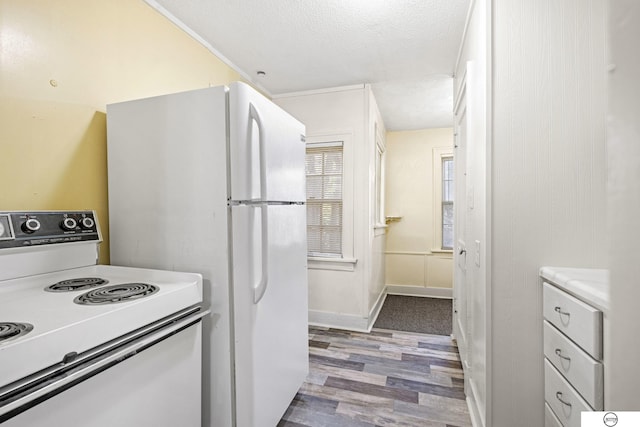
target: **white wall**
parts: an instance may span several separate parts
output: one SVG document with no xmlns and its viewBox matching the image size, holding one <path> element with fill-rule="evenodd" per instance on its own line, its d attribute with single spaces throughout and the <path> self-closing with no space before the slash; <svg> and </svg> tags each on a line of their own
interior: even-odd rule
<svg viewBox="0 0 640 427">
<path fill-rule="evenodd" d="M 370 252 L 371 259 L 370 266 L 366 269 L 365 278 L 365 283 L 367 290 L 365 297 L 368 302 L 367 318 L 370 326 L 374 321 L 383 301 L 385 285 L 385 266 L 386 228 L 384 221 L 384 206 L 387 193 L 385 188 L 386 158 L 387 147 L 386 138 L 386 129 L 374 96 L 369 86 L 366 86 L 366 97 L 368 105 L 368 113 L 367 134 L 365 138 L 365 145 L 369 151 L 369 171 L 368 175 L 369 195 L 368 251 Z M 382 188 L 381 207 L 376 204 L 376 173 L 381 173 L 379 181 Z M 381 170 L 376 172 L 376 154 L 378 148 L 378 144 L 383 151 Z M 376 220 L 376 209 L 381 209 L 378 220 Z"/>
<path fill-rule="evenodd" d="M 433 296 L 451 296 L 452 280 L 452 254 L 441 251 L 441 232 L 439 228 L 441 221 L 440 201 L 441 195 L 441 154 L 453 155 L 453 129 L 450 128 L 387 132 L 386 207 L 387 215 L 401 217 L 400 221 L 390 223 L 387 232 L 386 267 L 386 286 L 408 286 L 422 289 L 404 289 L 405 292 L 427 295 L 430 291 Z"/>
<path fill-rule="evenodd" d="M 467 284 L 473 288 L 471 353 L 472 367 L 469 374 L 476 387 L 465 388 L 474 419 L 480 425 L 502 427 L 517 425 L 543 426 L 543 385 L 541 291 L 537 270 L 543 265 L 602 268 L 607 266 L 605 210 L 607 151 L 605 141 L 605 20 L 604 0 L 530 0 L 515 2 L 506 0 L 478 1 L 474 3 L 456 74 L 455 90 L 458 96 L 466 80 L 468 143 L 468 193 L 474 199 L 474 208 L 466 213 L 467 241 L 480 240 L 484 255 L 479 266 L 467 271 Z"/>
<path fill-rule="evenodd" d="M 608 221 L 611 234 L 609 241 L 610 252 L 609 257 L 611 288 L 611 309 L 609 320 L 608 340 L 605 340 L 605 352 L 608 357 L 605 374 L 605 408 L 612 410 L 640 410 L 640 370 L 637 365 L 640 358 L 640 343 L 635 337 L 635 331 L 640 322 L 638 303 L 640 299 L 640 287 L 637 282 L 640 275 L 640 250 L 638 246 L 640 239 L 640 227 L 637 222 L 640 217 L 640 126 L 638 120 L 640 116 L 640 85 L 637 80 L 640 75 L 640 60 L 637 43 L 640 38 L 640 3 L 636 0 L 610 0 L 610 31 L 611 62 L 616 68 L 609 74 L 609 115 L 608 119 L 609 169 L 609 186 Z"/>
<path fill-rule="evenodd" d="M 20 182 L 20 185 L 4 185 L 0 193 L 0 208 L 4 210 L 58 210 L 95 209 L 99 217 L 103 239 L 100 252 L 100 263 L 109 264 L 109 224 L 107 194 L 106 105 L 110 103 L 224 84 L 242 79 L 238 73 L 142 1 L 60 0 L 49 2 L 34 0 L 0 1 L 0 146 L 0 183 Z"/>
<path fill-rule="evenodd" d="M 605 0 L 528 0 L 524 1 L 494 0 L 493 5 L 493 131 L 491 181 L 492 239 L 491 269 L 492 347 L 491 356 L 492 426 L 497 427 L 521 425 L 523 419 L 531 426 L 543 426 L 543 383 L 541 293 L 537 270 L 543 265 L 602 268 L 607 266 L 606 205 L 607 152 L 605 141 L 606 88 L 605 83 Z"/>
<path fill-rule="evenodd" d="M 379 301 L 383 291 L 384 268 L 381 264 L 384 235 L 375 236 L 373 202 L 375 183 L 375 144 L 374 131 L 376 127 L 383 136 L 384 127 L 368 84 L 349 87 L 282 95 L 273 98 L 275 102 L 306 125 L 307 142 L 334 141 L 344 141 L 343 202 L 343 259 L 334 261 L 309 259 L 309 306 L 311 323 L 362 330 L 368 328 L 373 317 L 372 310 L 380 308 L 374 304 Z"/>
</svg>

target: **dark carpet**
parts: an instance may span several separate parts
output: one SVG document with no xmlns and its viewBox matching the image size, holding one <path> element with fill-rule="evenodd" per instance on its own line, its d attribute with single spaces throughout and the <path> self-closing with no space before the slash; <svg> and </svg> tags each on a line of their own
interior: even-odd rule
<svg viewBox="0 0 640 427">
<path fill-rule="evenodd" d="M 387 295 L 386 299 L 373 328 L 389 329 L 400 331 L 439 335 L 450 335 L 452 332 L 452 300 L 448 299 L 392 295 Z"/>
</svg>

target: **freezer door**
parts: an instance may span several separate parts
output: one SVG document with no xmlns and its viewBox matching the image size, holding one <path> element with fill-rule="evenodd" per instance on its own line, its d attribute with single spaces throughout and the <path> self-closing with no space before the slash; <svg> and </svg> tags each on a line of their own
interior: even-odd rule
<svg viewBox="0 0 640 427">
<path fill-rule="evenodd" d="M 276 426 L 308 374 L 308 302 L 306 258 L 305 205 L 241 205 L 232 207 L 234 322 L 237 427 L 271 427 Z M 267 285 L 262 294 L 256 292 L 262 282 Z"/>
<path fill-rule="evenodd" d="M 304 140 L 305 126 L 279 107 L 244 83 L 236 82 L 229 86 L 231 200 L 249 200 L 301 202 L 306 199 L 304 161 L 306 148 Z"/>
</svg>

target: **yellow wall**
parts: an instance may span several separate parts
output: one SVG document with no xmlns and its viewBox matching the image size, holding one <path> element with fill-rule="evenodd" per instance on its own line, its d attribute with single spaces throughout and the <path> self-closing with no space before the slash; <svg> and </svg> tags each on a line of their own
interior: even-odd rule
<svg viewBox="0 0 640 427">
<path fill-rule="evenodd" d="M 0 0 L 0 210 L 71 209 L 97 209 L 105 240 L 101 250 L 100 263 L 109 263 L 106 145 L 106 105 L 114 102 L 228 83 L 240 79 L 239 75 L 198 43 L 140 0 Z"/>
<path fill-rule="evenodd" d="M 387 216 L 398 216 L 403 217 L 399 222 L 390 222 L 387 233 L 386 259 L 386 284 L 427 288 L 452 288 L 452 265 L 451 254 L 438 251 L 441 246 L 439 227 L 440 205 L 433 202 L 440 197 L 439 178 L 434 182 L 434 175 L 439 176 L 440 154 L 453 151 L 453 130 L 449 128 L 412 131 L 388 132 L 386 140 L 386 196 L 385 210 Z"/>
</svg>

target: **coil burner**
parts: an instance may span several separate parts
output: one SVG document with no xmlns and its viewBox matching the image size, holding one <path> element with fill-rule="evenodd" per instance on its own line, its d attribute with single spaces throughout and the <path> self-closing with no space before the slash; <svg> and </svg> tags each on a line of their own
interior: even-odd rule
<svg viewBox="0 0 640 427">
<path fill-rule="evenodd" d="M 75 304 L 90 305 L 101 305 L 113 303 L 117 303 L 129 301 L 146 297 L 158 292 L 159 288 L 158 286 L 142 283 L 126 283 L 106 286 L 100 288 L 94 289 L 79 296 L 74 299 Z"/>
<path fill-rule="evenodd" d="M 0 344 L 4 342 L 9 340 L 14 339 L 27 334 L 33 329 L 33 325 L 26 323 L 4 322 L 0 322 Z"/>
<path fill-rule="evenodd" d="M 45 291 L 52 292 L 67 292 L 83 290 L 107 284 L 109 281 L 101 278 L 89 277 L 84 278 L 77 278 L 60 281 L 45 288 Z"/>
</svg>

